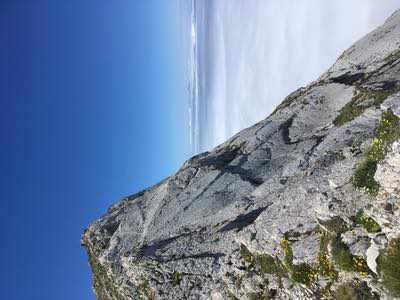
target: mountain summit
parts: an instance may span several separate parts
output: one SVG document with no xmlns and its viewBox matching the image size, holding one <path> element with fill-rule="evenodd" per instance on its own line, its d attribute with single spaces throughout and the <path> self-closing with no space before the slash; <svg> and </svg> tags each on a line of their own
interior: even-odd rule
<svg viewBox="0 0 400 300">
<path fill-rule="evenodd" d="M 98 300 L 147 299 L 393 299 L 400 296 L 400 11 L 397 11 L 381 26 L 348 49 L 329 70 L 316 81 L 288 96 L 268 118 L 237 134 L 211 151 L 196 156 L 187 161 L 177 173 L 148 189 L 126 198 L 109 208 L 106 214 L 89 226 L 82 236 L 82 242 L 87 251 L 93 272 L 93 285 Z"/>
</svg>

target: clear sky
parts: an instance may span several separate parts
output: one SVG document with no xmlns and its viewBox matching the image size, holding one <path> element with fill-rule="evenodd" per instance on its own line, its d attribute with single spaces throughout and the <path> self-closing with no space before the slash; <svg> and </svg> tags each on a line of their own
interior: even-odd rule
<svg viewBox="0 0 400 300">
<path fill-rule="evenodd" d="M 1 217 L 1 300 L 79 300 L 94 299 L 91 289 L 90 272 L 85 252 L 80 246 L 80 235 L 88 223 L 100 216 L 112 202 L 157 182 L 175 171 L 187 156 L 185 108 L 182 92 L 181 56 L 177 41 L 177 9 L 175 1 L 127 0 L 1 0 L 0 5 L 0 84 L 1 114 L 0 119 Z"/>
</svg>

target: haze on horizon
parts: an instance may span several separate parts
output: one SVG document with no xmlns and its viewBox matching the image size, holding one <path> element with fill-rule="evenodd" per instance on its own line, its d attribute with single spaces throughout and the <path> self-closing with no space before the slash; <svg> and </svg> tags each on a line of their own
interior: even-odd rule
<svg viewBox="0 0 400 300">
<path fill-rule="evenodd" d="M 187 72 L 188 83 L 190 142 L 193 154 L 205 151 L 223 142 L 234 134 L 264 118 L 292 91 L 316 79 L 332 65 L 341 53 L 366 34 L 384 22 L 400 5 L 397 0 L 342 0 L 332 1 L 310 0 L 303 1 L 281 0 L 277 1 L 253 0 L 220 0 L 216 1 L 192 0 L 182 3 L 185 30 L 188 66 Z"/>
</svg>

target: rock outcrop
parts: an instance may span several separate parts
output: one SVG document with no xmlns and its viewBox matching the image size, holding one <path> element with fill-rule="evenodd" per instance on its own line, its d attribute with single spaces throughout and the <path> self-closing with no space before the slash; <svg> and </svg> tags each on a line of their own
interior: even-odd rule
<svg viewBox="0 0 400 300">
<path fill-rule="evenodd" d="M 98 300 L 148 299 L 394 299 L 400 295 L 400 10 L 389 18 L 384 25 L 372 32 L 346 51 L 331 68 L 316 81 L 288 96 L 268 118 L 234 136 L 211 151 L 196 156 L 187 161 L 176 174 L 148 189 L 126 198 L 109 208 L 106 214 L 89 226 L 82 237 L 93 271 L 93 285 Z"/>
</svg>

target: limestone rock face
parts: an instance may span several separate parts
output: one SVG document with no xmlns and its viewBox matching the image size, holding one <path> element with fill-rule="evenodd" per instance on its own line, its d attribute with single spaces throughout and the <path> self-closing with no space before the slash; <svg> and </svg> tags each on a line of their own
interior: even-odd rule
<svg viewBox="0 0 400 300">
<path fill-rule="evenodd" d="M 89 226 L 82 236 L 82 242 L 88 253 L 93 272 L 93 284 L 97 298 L 102 300 L 141 299 L 325 299 L 340 298 L 341 293 L 353 294 L 374 299 L 395 299 L 397 290 L 381 279 L 386 269 L 380 268 L 378 257 L 391 240 L 400 236 L 400 145 L 400 125 L 398 121 L 400 102 L 400 11 L 389 18 L 385 24 L 358 42 L 343 54 L 331 69 L 310 85 L 289 95 L 268 118 L 244 130 L 211 151 L 197 155 L 185 163 L 177 173 L 148 189 L 124 199 L 109 208 L 106 214 Z M 382 147 L 373 148 L 376 140 L 383 143 Z"/>
<path fill-rule="evenodd" d="M 373 204 L 371 213 L 376 219 L 381 218 L 380 223 L 385 225 L 382 230 L 390 237 L 396 238 L 400 232 L 400 143 L 396 141 L 393 145 L 391 150 L 388 154 L 385 159 L 378 167 L 375 176 L 376 180 L 379 182 L 381 187 L 376 200 Z M 400 97 L 399 102 L 400 104 Z"/>
</svg>

